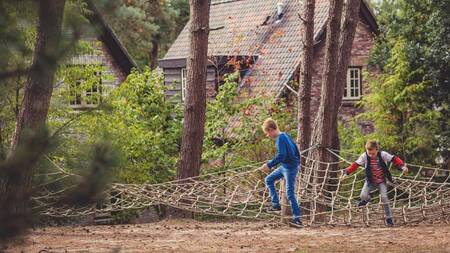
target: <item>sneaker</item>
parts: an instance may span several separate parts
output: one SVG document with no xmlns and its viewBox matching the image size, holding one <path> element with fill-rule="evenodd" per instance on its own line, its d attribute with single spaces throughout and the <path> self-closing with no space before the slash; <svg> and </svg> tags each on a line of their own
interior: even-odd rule
<svg viewBox="0 0 450 253">
<path fill-rule="evenodd" d="M 300 219 L 293 219 L 289 224 L 291 227 L 302 228 L 304 227 Z"/>
<path fill-rule="evenodd" d="M 362 200 L 358 202 L 357 206 L 360 207 L 365 207 L 369 202 L 370 201 Z"/>
<path fill-rule="evenodd" d="M 271 206 L 265 210 L 268 212 L 280 212 L 281 210 L 281 206 Z"/>
<path fill-rule="evenodd" d="M 386 226 L 390 227 L 394 226 L 394 224 L 392 218 L 386 218 L 385 223 L 386 221 Z"/>
</svg>

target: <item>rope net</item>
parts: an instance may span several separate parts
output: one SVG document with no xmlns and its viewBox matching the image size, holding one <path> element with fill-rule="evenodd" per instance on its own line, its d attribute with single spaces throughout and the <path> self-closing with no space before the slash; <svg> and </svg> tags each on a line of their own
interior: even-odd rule
<svg viewBox="0 0 450 253">
<path fill-rule="evenodd" d="M 57 191 L 48 191 L 33 198 L 36 210 L 45 215 L 57 217 L 70 217 L 133 209 L 142 209 L 156 205 L 164 205 L 203 214 L 237 217 L 275 222 L 279 222 L 284 218 L 289 218 L 279 213 L 267 212 L 267 208 L 271 205 L 269 193 L 264 181 L 266 174 L 258 169 L 262 162 L 225 171 L 206 174 L 187 179 L 156 184 L 129 184 L 113 183 L 106 194 L 107 198 L 102 205 L 81 206 L 58 206 L 56 201 L 72 187 Z M 305 157 L 307 166 L 303 166 L 297 178 L 296 193 L 299 204 L 302 210 L 302 219 L 304 224 L 313 225 L 384 225 L 384 211 L 378 193 L 372 193 L 372 201 L 364 207 L 356 207 L 365 178 L 364 169 L 360 169 L 343 181 L 337 179 L 340 173 L 339 168 L 351 163 L 334 150 L 326 149 L 336 158 L 336 162 L 322 162 Z M 394 183 L 388 183 L 388 194 L 392 211 L 392 218 L 399 224 L 408 224 L 439 221 L 450 222 L 450 175 L 449 170 L 408 164 L 410 171 L 408 175 L 397 173 L 392 168 Z M 55 165 L 58 170 L 51 174 L 57 178 L 53 182 L 79 176 L 65 171 Z M 280 186 L 284 182 L 280 180 L 276 185 L 280 192 L 279 197 L 284 196 Z M 355 158 L 355 154 L 346 154 L 346 157 Z M 320 163 L 325 166 L 315 166 Z"/>
</svg>

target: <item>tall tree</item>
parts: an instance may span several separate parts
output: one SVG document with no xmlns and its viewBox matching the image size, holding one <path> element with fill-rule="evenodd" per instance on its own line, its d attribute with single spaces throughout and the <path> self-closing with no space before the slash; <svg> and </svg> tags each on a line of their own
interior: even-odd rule
<svg viewBox="0 0 450 253">
<path fill-rule="evenodd" d="M 25 86 L 23 99 L 20 113 L 17 120 L 15 132 L 12 141 L 12 148 L 13 152 L 19 142 L 24 130 L 29 129 L 35 131 L 44 127 L 49 106 L 51 96 L 53 89 L 54 78 L 57 67 L 57 62 L 60 53 L 59 48 L 61 36 L 61 30 L 65 0 L 40 0 L 39 5 L 39 19 L 37 29 L 36 39 L 32 66 L 28 74 L 27 82 Z"/>
<path fill-rule="evenodd" d="M 158 58 L 168 49 L 188 20 L 189 16 L 189 5 L 188 0 L 135 0 L 133 1 L 119 0 L 98 1 L 99 6 L 106 15 L 105 16 L 108 21 L 114 29 L 124 45 L 136 61 L 142 67 L 148 65 L 152 69 L 156 68 Z"/>
<path fill-rule="evenodd" d="M 179 167 L 177 171 L 177 178 L 182 179 L 199 175 L 204 134 L 206 103 L 206 83 L 207 61 L 209 26 L 209 10 L 210 8 L 208 0 L 190 0 L 190 52 L 187 61 L 187 94 L 184 107 L 184 117 L 181 150 L 181 158 Z"/>
<path fill-rule="evenodd" d="M 37 5 L 34 1 L 0 1 L 0 92 L 0 160 L 5 157 L 8 152 L 13 130 L 14 132 L 15 121 L 19 112 L 23 85 L 26 73 L 32 58 L 33 49 L 29 42 L 33 40 L 34 30 L 28 24 L 34 24 L 37 20 L 35 12 Z"/>
<path fill-rule="evenodd" d="M 336 158 L 329 153 L 325 148 L 339 148 L 339 139 L 337 129 L 337 117 L 342 100 L 345 84 L 348 65 L 350 59 L 351 51 L 357 25 L 359 20 L 360 0 L 347 0 L 344 16 L 342 18 L 343 1 L 336 0 L 331 3 L 329 18 L 327 28 L 326 48 L 324 77 L 322 87 L 321 99 L 318 114 L 315 120 L 312 136 L 312 144 L 319 145 L 319 149 L 315 150 L 310 153 L 311 160 L 318 160 L 328 162 L 333 162 Z M 314 174 L 313 183 L 315 186 L 325 180 L 333 179 L 335 175 L 332 172 L 336 170 L 337 166 L 328 167 L 327 163 L 314 163 L 312 169 Z M 321 211 L 326 207 L 312 204 L 311 210 Z M 325 178 L 324 175 L 330 175 L 329 179 Z M 332 174 L 328 174 L 325 170 L 329 170 Z M 341 19 L 344 20 L 341 28 Z M 319 190 L 315 188 L 315 193 Z"/>
<path fill-rule="evenodd" d="M 35 46 L 33 56 L 33 62 L 28 74 L 27 80 L 24 90 L 24 96 L 21 107 L 12 141 L 11 157 L 17 156 L 17 153 L 22 151 L 19 147 L 30 144 L 28 139 L 23 137 L 28 133 L 32 135 L 39 135 L 39 132 L 44 128 L 49 107 L 50 100 L 53 88 L 54 78 L 57 66 L 57 60 L 60 52 L 59 48 L 61 36 L 61 30 L 65 0 L 39 0 L 38 21 Z M 38 156 L 34 155 L 27 159 L 26 166 L 14 168 L 14 173 L 4 173 L 0 179 L 0 202 L 3 208 L 8 208 L 2 212 L 3 216 L 1 220 L 7 219 L 8 215 L 19 217 L 26 213 L 31 189 L 32 169 L 36 161 Z"/>
<path fill-rule="evenodd" d="M 314 22 L 315 0 L 306 0 L 303 5 L 301 17 L 303 21 L 302 32 L 302 41 L 303 47 L 301 64 L 300 75 L 300 82 L 298 94 L 298 134 L 297 141 L 300 145 L 300 150 L 305 150 L 310 146 L 311 131 L 310 114 L 311 88 L 313 68 L 313 56 L 314 34 Z"/>
<path fill-rule="evenodd" d="M 336 79 L 337 67 L 339 59 L 339 52 L 340 28 L 343 5 L 343 0 L 331 0 L 330 2 L 329 15 L 326 32 L 325 58 L 321 94 L 321 98 L 318 113 L 314 123 L 314 127 L 312 135 L 312 143 L 320 145 L 321 147 L 331 147 L 332 139 L 332 135 L 331 131 L 333 124 L 332 124 L 335 97 L 336 85 Z M 332 157 L 329 154 L 324 148 L 320 148 L 314 154 L 315 158 L 322 161 L 330 161 Z M 320 165 L 322 170 L 323 165 Z"/>
<path fill-rule="evenodd" d="M 375 79 L 369 80 L 370 94 L 364 96 L 364 106 L 371 111 L 364 116 L 364 120 L 374 121 L 375 131 L 372 135 L 373 138 L 383 138 L 383 146 L 399 154 L 407 160 L 416 163 L 424 163 L 435 164 L 435 158 L 440 156 L 444 166 L 446 160 L 450 160 L 450 108 L 449 104 L 450 62 L 449 52 L 450 46 L 450 0 L 399 0 L 395 1 L 383 1 L 379 3 L 377 20 L 380 28 L 380 34 L 370 58 L 370 63 L 381 69 L 381 74 Z"/>
<path fill-rule="evenodd" d="M 338 110 L 332 112 L 332 129 L 333 141 L 331 146 L 333 149 L 340 150 L 340 145 L 338 131 L 338 117 L 339 109 L 342 103 L 342 99 L 344 92 L 346 82 L 348 66 L 350 61 L 351 52 L 358 22 L 359 22 L 359 15 L 361 0 L 347 0 L 344 15 L 344 19 L 341 30 L 341 36 L 339 44 L 339 56 L 338 67 L 336 77 L 336 88 L 334 101 L 335 107 Z"/>
<path fill-rule="evenodd" d="M 319 148 L 310 152 L 308 156 L 313 160 L 331 162 L 335 158 L 324 148 L 331 147 L 333 139 L 332 131 L 333 123 L 333 114 L 336 109 L 334 103 L 335 99 L 337 67 L 339 60 L 339 51 L 340 29 L 343 5 L 343 0 L 330 0 L 329 15 L 327 23 L 324 68 L 321 92 L 321 98 L 318 112 L 314 123 L 311 144 L 320 146 Z M 312 170 L 314 177 L 306 180 L 311 181 L 315 187 L 324 180 L 325 170 L 328 169 L 326 163 L 315 163 L 308 169 Z M 325 207 L 314 202 L 310 203 L 311 212 L 319 212 L 323 211 Z M 317 192 L 318 188 L 313 190 Z"/>
</svg>

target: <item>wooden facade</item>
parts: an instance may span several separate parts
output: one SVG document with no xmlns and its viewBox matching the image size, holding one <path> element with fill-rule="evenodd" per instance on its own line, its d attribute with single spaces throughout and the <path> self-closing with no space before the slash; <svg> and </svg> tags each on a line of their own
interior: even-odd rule
<svg viewBox="0 0 450 253">
<path fill-rule="evenodd" d="M 121 43 L 116 35 L 110 27 L 105 21 L 99 11 L 91 1 L 87 1 L 87 5 L 90 12 L 85 15 L 89 22 L 86 26 L 84 34 L 82 36 L 81 41 L 90 45 L 96 53 L 88 53 L 75 55 L 65 63 L 66 65 L 87 66 L 100 66 L 103 71 L 94 73 L 99 79 L 98 85 L 86 90 L 79 91 L 75 88 L 84 80 L 80 80 L 75 83 L 64 83 L 69 90 L 70 95 L 69 102 L 70 107 L 74 109 L 80 109 L 95 108 L 99 103 L 88 98 L 94 95 L 98 97 L 106 95 L 102 92 L 113 89 L 122 83 L 133 68 L 138 68 L 136 64 Z"/>
<path fill-rule="evenodd" d="M 224 83 L 225 75 L 234 73 L 236 71 L 240 71 L 239 81 L 245 77 L 251 69 L 251 65 L 257 60 L 257 57 L 249 56 L 214 56 L 209 59 L 209 63 L 207 69 L 207 93 L 208 97 L 214 97 L 217 93 L 220 85 Z M 164 82 L 168 89 L 166 95 L 178 102 L 183 101 L 184 95 L 183 90 L 185 83 L 186 59 L 164 60 L 165 59 L 159 61 L 159 67 L 164 69 Z"/>
</svg>

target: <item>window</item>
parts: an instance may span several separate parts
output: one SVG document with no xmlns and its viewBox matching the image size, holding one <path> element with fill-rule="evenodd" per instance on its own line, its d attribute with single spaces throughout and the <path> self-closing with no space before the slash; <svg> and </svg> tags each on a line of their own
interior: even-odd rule
<svg viewBox="0 0 450 253">
<path fill-rule="evenodd" d="M 94 84 L 86 89 L 83 89 L 82 86 L 85 81 L 83 80 L 78 80 L 75 84 L 71 84 L 69 88 L 69 97 L 70 95 L 69 103 L 72 108 L 82 108 L 95 107 L 99 104 L 101 100 L 102 88 L 102 82 L 101 71 L 96 71 L 94 74 L 96 78 Z"/>
<path fill-rule="evenodd" d="M 69 89 L 69 95 L 70 97 L 69 102 L 70 106 L 74 107 L 81 106 L 81 94 L 79 91 L 80 88 L 79 88 L 82 82 L 83 81 L 79 80 L 74 83 L 76 84 L 70 84 Z"/>
<path fill-rule="evenodd" d="M 355 67 L 349 67 L 347 73 L 347 79 L 346 86 L 345 86 L 343 99 L 346 100 L 357 100 L 361 98 L 361 68 Z"/>
<path fill-rule="evenodd" d="M 181 73 L 181 95 L 182 101 L 185 101 L 186 97 L 187 77 L 187 70 L 186 68 L 182 68 Z"/>
<path fill-rule="evenodd" d="M 97 77 L 98 82 L 93 84 L 92 86 L 85 90 L 85 104 L 88 106 L 96 106 L 100 103 L 102 82 L 101 71 L 97 71 L 93 74 Z"/>
</svg>

